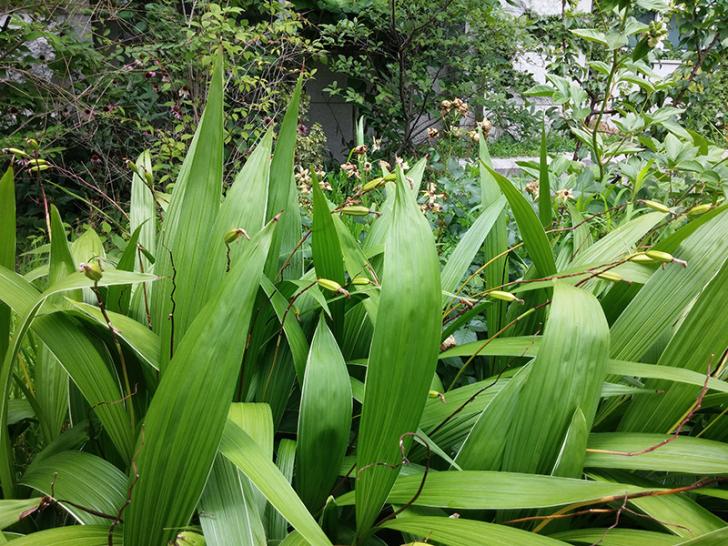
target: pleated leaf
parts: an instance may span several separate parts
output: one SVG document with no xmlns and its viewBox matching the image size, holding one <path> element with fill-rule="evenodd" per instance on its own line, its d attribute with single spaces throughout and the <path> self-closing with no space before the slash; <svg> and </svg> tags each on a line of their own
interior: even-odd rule
<svg viewBox="0 0 728 546">
<path fill-rule="evenodd" d="M 274 224 L 270 224 L 256 235 L 237 265 L 226 276 L 217 292 L 201 311 L 171 361 L 150 404 L 138 443 L 137 467 L 140 477 L 133 490 L 132 501 L 125 514 L 124 534 L 125 542 L 139 546 L 157 546 L 173 537 L 175 531 L 188 524 L 212 466 L 235 388 L 250 320 Z"/>
<path fill-rule="evenodd" d="M 538 204 L 539 214 L 539 219 L 544 227 L 549 227 L 552 222 L 553 211 L 550 184 L 550 175 L 549 171 L 547 149 L 546 128 L 545 121 L 543 122 L 540 143 L 539 180 Z"/>
<path fill-rule="evenodd" d="M 518 410 L 505 448 L 503 464 L 504 470 L 547 474 L 551 472 L 574 412 L 578 407 L 582 410 L 589 430 L 593 420 L 606 370 L 609 341 L 608 326 L 598 301 L 586 291 L 557 282 L 554 289 L 553 301 L 544 334 L 543 342 L 522 391 Z"/>
<path fill-rule="evenodd" d="M 352 391 L 346 364 L 334 337 L 321 314 L 311 345 L 302 389 L 297 438 L 297 489 L 306 506 L 315 513 L 322 507 L 338 476 L 338 471 L 348 446 L 352 415 Z"/>
<path fill-rule="evenodd" d="M 404 433 L 416 432 L 434 374 L 439 344 L 441 301 L 439 263 L 430 227 L 421 213 L 413 196 L 404 186 L 403 174 L 399 171 L 392 224 L 387 240 L 381 291 L 380 306 L 387 313 L 379 313 L 375 324 L 366 377 L 366 402 L 363 406 L 357 448 L 357 529 L 363 533 L 371 526 L 384 503 L 398 471 L 385 465 L 397 465 L 401 462 L 400 439 Z"/>
</svg>

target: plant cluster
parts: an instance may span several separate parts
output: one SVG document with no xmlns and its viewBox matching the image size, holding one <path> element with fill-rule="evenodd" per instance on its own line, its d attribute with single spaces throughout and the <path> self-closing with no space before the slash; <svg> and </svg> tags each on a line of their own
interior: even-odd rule
<svg viewBox="0 0 728 546">
<path fill-rule="evenodd" d="M 548 155 L 544 136 L 539 163 L 522 167 L 539 181 L 530 185 L 533 203 L 516 184 L 492 170 L 485 138 L 478 140 L 477 218 L 452 246 L 439 253 L 428 216 L 441 196 L 425 179 L 426 161 L 364 168 L 370 154 L 361 126 L 347 169 L 359 175 L 294 174 L 301 91 L 300 79 L 278 130 L 268 126 L 243 166 L 225 190 L 224 74 L 221 53 L 216 58 L 204 111 L 171 191 L 159 191 L 148 151 L 132 164 L 129 221 L 121 253 L 111 253 L 92 229 L 69 243 L 58 209 L 47 204 L 48 247 L 39 267 L 22 275 L 15 270 L 15 168 L 43 180 L 56 166 L 28 146 L 11 150 L 16 160 L 0 180 L 0 446 L 1 523 L 6 537 L 19 546 L 297 545 L 514 544 L 541 546 L 573 544 L 719 544 L 727 538 L 725 477 L 728 473 L 727 363 L 728 333 L 722 320 L 728 301 L 728 210 L 720 184 L 726 175 L 713 146 L 681 133 L 668 115 L 653 121 L 669 132 L 662 140 L 625 127 L 626 141 L 607 142 L 597 130 L 574 126 L 597 157 L 593 165 Z M 650 159 L 643 166 L 636 155 L 612 167 L 614 151 L 633 148 L 633 137 Z M 689 177 L 687 196 L 654 189 L 675 179 Z M 626 66 L 617 47 L 609 81 L 622 82 Z M 302 218 L 297 184 L 308 184 L 311 213 Z M 563 103 L 580 109 L 574 92 Z"/>
</svg>

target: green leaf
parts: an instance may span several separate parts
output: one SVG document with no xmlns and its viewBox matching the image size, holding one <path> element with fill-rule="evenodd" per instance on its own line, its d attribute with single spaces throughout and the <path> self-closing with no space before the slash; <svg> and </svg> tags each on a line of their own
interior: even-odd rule
<svg viewBox="0 0 728 546">
<path fill-rule="evenodd" d="M 207 96 L 207 103 L 175 183 L 169 206 L 164 216 L 154 270 L 161 279 L 152 292 L 151 307 L 154 330 L 160 334 L 162 349 L 160 366 L 163 375 L 174 347 L 181 343 L 184 335 L 204 303 L 204 292 L 200 289 L 206 273 L 206 266 L 200 265 L 200 251 L 205 252 L 220 205 L 222 186 L 223 142 L 223 63 L 221 50 L 216 54 L 214 68 Z M 168 318 L 174 305 L 174 318 Z M 171 299 L 174 289 L 174 304 Z"/>
<path fill-rule="evenodd" d="M 502 211 L 484 242 L 483 251 L 485 261 L 493 261 L 490 266 L 485 269 L 485 280 L 487 288 L 493 288 L 501 285 L 508 281 L 508 255 L 503 255 L 498 258 L 508 247 L 507 221 L 505 211 Z M 481 194 L 481 206 L 485 209 L 497 202 L 504 195 L 488 167 L 492 167 L 492 165 L 485 138 L 479 132 L 479 174 Z M 489 332 L 496 332 L 504 325 L 507 308 L 507 303 L 498 300 L 486 310 L 486 318 Z"/>
<path fill-rule="evenodd" d="M 571 422 L 567 431 L 558 456 L 551 474 L 554 476 L 578 478 L 582 475 L 589 431 L 586 420 L 581 408 L 577 408 L 574 412 Z"/>
<path fill-rule="evenodd" d="M 313 218 L 311 251 L 317 278 L 331 279 L 341 285 L 345 285 L 343 256 L 336 228 L 328 204 L 319 184 L 317 176 L 313 173 Z M 340 298 L 329 303 L 332 314 L 333 327 L 336 337 L 340 339 L 343 333 L 345 304 L 344 300 Z"/>
<path fill-rule="evenodd" d="M 542 120 L 542 129 L 540 145 L 539 178 L 539 190 L 538 201 L 539 217 L 544 227 L 548 227 L 552 224 L 553 209 L 550 185 L 550 179 L 547 150 L 546 129 L 545 120 Z"/>
<path fill-rule="evenodd" d="M 707 374 L 709 366 L 712 371 L 718 366 L 720 357 L 728 346 L 728 329 L 721 318 L 728 307 L 728 259 L 719 271 L 708 283 L 699 295 L 658 360 L 658 364 L 676 363 L 679 367 Z M 637 432 L 669 432 L 693 406 L 700 392 L 700 388 L 663 381 L 647 381 L 646 387 L 659 390 L 662 394 L 658 396 L 641 396 L 634 398 L 624 415 L 619 429 Z"/>
<path fill-rule="evenodd" d="M 511 207 L 522 238 L 532 260 L 541 277 L 553 275 L 557 271 L 551 247 L 547 236 L 538 218 L 530 205 L 520 191 L 516 189 L 510 181 L 492 169 L 486 164 L 482 164 L 491 174 L 508 200 Z"/>
<path fill-rule="evenodd" d="M 256 235 L 237 265 L 226 276 L 217 292 L 201 311 L 170 362 L 147 412 L 143 432 L 139 437 L 137 465 L 140 478 L 133 490 L 132 501 L 125 514 L 124 534 L 126 542 L 140 546 L 155 546 L 169 540 L 179 528 L 187 525 L 196 505 L 213 462 L 235 387 L 245 346 L 242 342 L 246 337 L 274 224 L 270 224 Z M 210 364 L 214 362 L 214 373 L 210 373 Z"/>
<path fill-rule="evenodd" d="M 410 516 L 388 521 L 381 528 L 392 529 L 412 534 L 429 540 L 433 540 L 448 546 L 472 546 L 476 544 L 488 544 L 488 546 L 512 546 L 516 544 L 520 546 L 550 546 L 565 545 L 566 543 L 555 539 L 507 526 L 459 518 L 455 519 L 446 517 L 422 516 Z"/>
<path fill-rule="evenodd" d="M 302 77 L 299 78 L 281 124 L 271 164 L 266 215 L 267 221 L 283 210 L 281 229 L 275 233 L 265 271 L 266 276 L 272 280 L 277 281 L 279 268 L 292 250 L 300 235 L 300 216 L 297 198 L 297 189 L 293 175 L 293 166 L 298 129 L 298 117 L 302 83 Z M 291 197 L 295 195 L 295 202 Z M 293 238 L 297 239 L 291 244 Z M 301 277 L 299 273 L 295 278 Z"/>
<path fill-rule="evenodd" d="M 312 545 L 321 546 L 333 546 L 294 491 L 285 477 L 248 434 L 233 422 L 228 420 L 220 445 L 220 452 L 224 456 L 244 473 L 277 511 Z"/>
<path fill-rule="evenodd" d="M 281 439 L 278 445 L 276 464 L 279 469 L 290 484 L 293 478 L 295 463 L 295 457 L 297 444 L 295 440 Z M 267 535 L 270 541 L 279 540 L 283 540 L 288 534 L 288 524 L 283 516 L 269 505 L 266 510 L 267 522 Z"/>
<path fill-rule="evenodd" d="M 576 408 L 581 408 L 589 429 L 593 420 L 600 394 L 601 384 L 605 377 L 609 342 L 608 326 L 598 301 L 586 291 L 557 282 L 554 288 L 553 301 L 542 344 L 521 393 L 521 399 L 504 452 L 503 469 L 522 472 L 550 473 L 557 458 L 561 444 Z"/>
<path fill-rule="evenodd" d="M 728 540 L 728 525 L 727 527 L 710 532 L 686 541 L 679 542 L 678 546 L 724 546 Z"/>
<path fill-rule="evenodd" d="M 86 453 L 71 451 L 65 451 L 31 464 L 19 482 L 45 495 L 52 495 L 66 511 L 70 513 L 79 523 L 86 525 L 108 525 L 117 514 L 126 499 L 127 491 L 127 477 L 117 468 L 102 458 Z M 80 506 L 111 517 L 104 518 L 84 510 Z"/>
<path fill-rule="evenodd" d="M 298 451 L 297 488 L 304 503 L 314 514 L 323 506 L 338 476 L 338 471 L 347 449 L 352 417 L 352 391 L 346 364 L 334 337 L 327 326 L 322 313 L 312 341 L 303 383 L 298 424 Z"/>
<path fill-rule="evenodd" d="M 608 46 L 607 36 L 603 33 L 592 29 L 570 29 L 571 33 L 587 41 L 593 42 L 597 43 L 601 45 Z"/>
<path fill-rule="evenodd" d="M 108 525 L 93 525 L 71 526 L 61 527 L 37 532 L 11 540 L 14 546 L 109 546 L 109 526 Z M 122 546 L 121 534 L 118 530 L 112 534 L 113 546 Z"/>
<path fill-rule="evenodd" d="M 671 327 L 686 307 L 722 266 L 728 251 L 728 238 L 724 237 L 728 229 L 728 215 L 725 210 L 698 227 L 684 239 L 673 253 L 676 257 L 686 260 L 688 264 L 687 269 L 674 265 L 657 270 L 624 310 L 611 327 L 611 356 L 617 359 L 639 361 L 650 347 L 654 344 L 667 328 Z"/>
<path fill-rule="evenodd" d="M 140 229 L 138 243 L 149 255 L 158 256 L 157 241 L 157 229 L 156 208 L 153 190 L 153 182 L 149 184 L 135 172 L 132 177 L 130 207 L 129 212 L 130 232 Z M 131 303 L 133 316 L 140 322 L 146 321 L 146 310 L 154 286 L 150 283 L 135 288 L 132 292 L 133 298 Z M 142 272 L 153 272 L 153 262 L 142 252 L 136 252 L 135 266 L 134 270 Z M 136 162 L 137 170 L 143 172 L 152 173 L 151 155 L 146 150 L 139 155 Z"/>
<path fill-rule="evenodd" d="M 481 213 L 473 224 L 461 238 L 441 272 L 442 286 L 442 291 L 446 293 L 453 292 L 467 271 L 476 255 L 498 220 L 501 216 L 505 203 L 505 199 L 501 197 Z M 449 299 L 446 295 L 444 299 Z"/>
<path fill-rule="evenodd" d="M 680 538 L 672 535 L 650 531 L 636 529 L 608 528 L 602 529 L 594 528 L 592 529 L 575 529 L 555 534 L 550 536 L 563 540 L 570 543 L 607 546 L 674 546 L 680 542 Z"/>
<path fill-rule="evenodd" d="M 413 195 L 406 188 L 403 174 L 399 170 L 392 222 L 386 245 L 380 304 L 388 312 L 378 314 L 371 345 L 366 378 L 366 401 L 362 410 L 357 453 L 357 529 L 360 534 L 369 529 L 383 505 L 397 474 L 396 470 L 381 463 L 398 466 L 401 460 L 400 443 L 403 433 L 416 432 L 435 370 L 439 343 L 441 298 L 439 263 L 430 226 L 421 213 Z"/>
<path fill-rule="evenodd" d="M 603 468 L 673 472 L 689 474 L 728 474 L 728 444 L 705 439 L 682 436 L 654 450 L 642 453 L 645 450 L 651 448 L 672 437 L 668 435 L 618 432 L 590 434 L 585 466 L 593 468 Z M 624 455 L 639 452 L 639 455 Z"/>
<path fill-rule="evenodd" d="M 388 502 L 397 505 L 409 503 L 414 498 L 413 505 L 461 510 L 501 510 L 525 508 L 542 508 L 586 502 L 596 502 L 605 497 L 646 492 L 651 490 L 633 485 L 519 473 L 488 471 L 463 471 L 429 472 L 419 495 L 416 495 L 423 480 L 421 475 L 400 476 L 389 494 Z M 354 496 L 351 492 L 336 498 L 337 505 L 343 506 L 353 504 Z"/>
<path fill-rule="evenodd" d="M 132 286 L 116 286 L 108 289 L 105 299 L 105 303 L 108 310 L 124 314 L 128 313 L 132 290 Z M 141 227 L 138 227 L 131 235 L 124 250 L 117 264 L 116 269 L 120 271 L 134 271 L 137 257 L 137 244 L 140 233 Z"/>
<path fill-rule="evenodd" d="M 0 180 L 0 267 L 14 271 L 15 267 L 16 239 L 16 214 L 14 172 L 11 164 Z M 7 303 L 0 303 L 0 359 L 3 359 L 9 344 L 11 328 L 11 311 Z"/>
<path fill-rule="evenodd" d="M 38 506 L 41 500 L 37 498 L 32 498 L 30 499 L 6 499 L 0 500 L 0 529 L 4 529 L 19 521 L 23 515 L 28 513 L 28 511 Z"/>
</svg>

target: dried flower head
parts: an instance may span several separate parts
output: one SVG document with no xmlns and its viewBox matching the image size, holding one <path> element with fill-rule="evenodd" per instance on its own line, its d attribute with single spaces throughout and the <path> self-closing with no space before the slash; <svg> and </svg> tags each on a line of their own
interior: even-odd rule
<svg viewBox="0 0 728 546">
<path fill-rule="evenodd" d="M 433 140 L 437 138 L 439 135 L 439 131 L 437 128 L 431 127 L 427 129 L 428 138 Z"/>
<path fill-rule="evenodd" d="M 358 169 L 356 165 L 350 162 L 345 163 L 341 164 L 341 168 L 348 178 L 359 178 L 360 176 Z"/>
<path fill-rule="evenodd" d="M 526 184 L 525 190 L 533 199 L 537 199 L 539 194 L 539 183 L 536 179 Z"/>
<path fill-rule="evenodd" d="M 556 192 L 556 198 L 562 201 L 566 201 L 570 199 L 573 199 L 574 194 L 572 190 L 567 188 L 562 188 Z"/>
</svg>

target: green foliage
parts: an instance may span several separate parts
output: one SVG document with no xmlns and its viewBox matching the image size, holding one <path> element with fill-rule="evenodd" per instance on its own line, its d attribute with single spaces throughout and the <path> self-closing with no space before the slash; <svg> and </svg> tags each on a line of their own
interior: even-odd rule
<svg viewBox="0 0 728 546">
<path fill-rule="evenodd" d="M 215 59 L 205 109 L 170 194 L 148 188 L 155 157 L 143 152 L 134 168 L 130 221 L 122 235 L 87 230 L 69 242 L 57 208 L 49 208 L 47 245 L 36 252 L 35 270 L 17 272 L 12 241 L 17 227 L 13 168 L 0 181 L 3 263 L 0 267 L 0 299 L 5 306 L 0 373 L 0 522 L 16 544 L 120 546 L 311 544 L 399 545 L 403 543 L 552 545 L 602 540 L 622 544 L 718 544 L 724 542 L 728 448 L 726 338 L 723 326 L 728 246 L 724 151 L 678 124 L 675 109 L 659 109 L 614 121 L 620 132 L 613 142 L 575 121 L 583 93 L 563 77 L 536 91 L 565 99 L 566 120 L 594 162 L 549 155 L 520 165 L 525 178 L 512 181 L 493 170 L 484 137 L 471 167 L 441 156 L 433 174 L 424 161 L 371 171 L 364 146 L 350 156 L 352 174 L 311 175 L 313 210 L 302 207 L 294 173 L 301 93 L 297 85 L 278 131 L 262 126 L 258 143 L 239 172 L 225 171 L 225 71 L 220 50 Z M 604 81 L 630 81 L 631 54 L 617 38 L 582 30 L 578 36 L 612 48 L 617 62 Z M 461 176 L 465 201 L 442 208 L 434 177 Z M 36 187 L 43 188 L 51 173 L 37 170 Z"/>
</svg>

